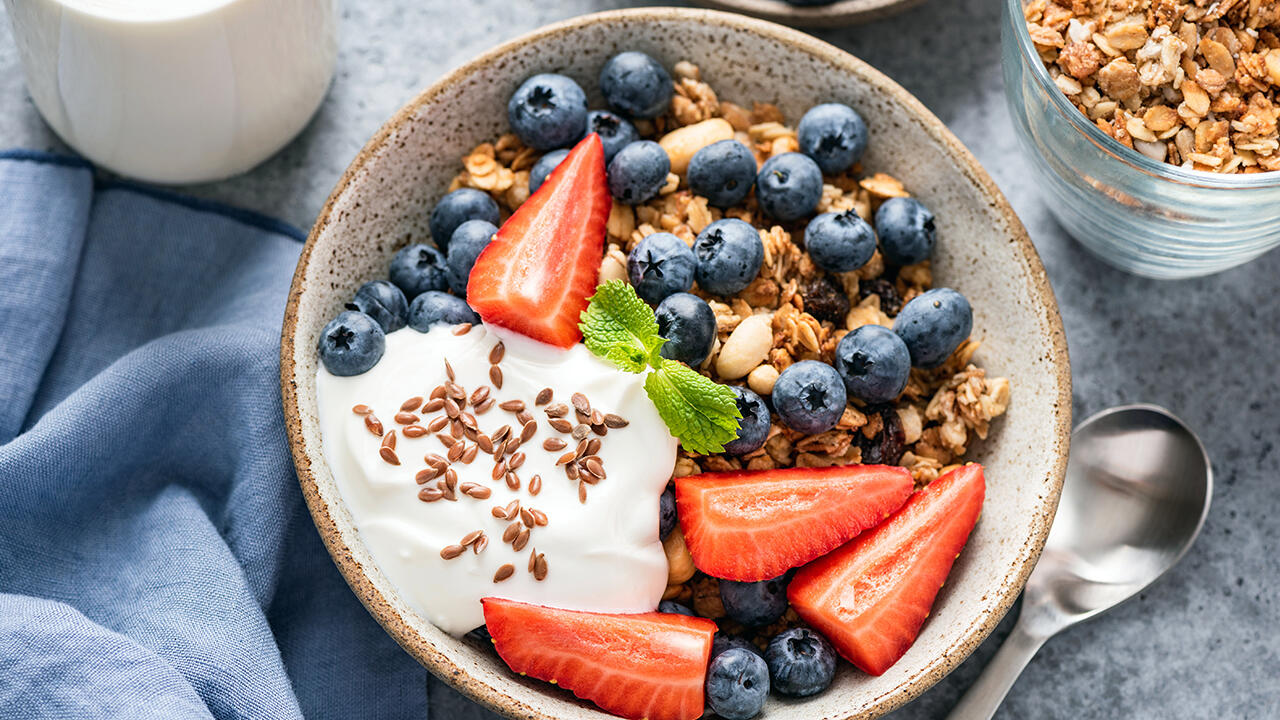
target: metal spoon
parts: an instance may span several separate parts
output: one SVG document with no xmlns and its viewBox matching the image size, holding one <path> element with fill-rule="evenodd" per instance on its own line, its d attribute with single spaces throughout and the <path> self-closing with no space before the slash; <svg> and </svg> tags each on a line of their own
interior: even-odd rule
<svg viewBox="0 0 1280 720">
<path fill-rule="evenodd" d="M 1070 626 L 1110 609 L 1154 582 L 1187 552 L 1203 525 L 1212 495 L 1212 471 L 1207 453 L 1194 432 L 1165 409 L 1151 405 L 1132 405 L 1107 409 L 1087 419 L 1075 428 L 1060 505 L 1041 557 L 1025 587 L 1020 618 L 997 654 L 950 714 L 947 720 L 985 720 L 991 718 L 1023 669 L 1047 639 Z"/>
</svg>

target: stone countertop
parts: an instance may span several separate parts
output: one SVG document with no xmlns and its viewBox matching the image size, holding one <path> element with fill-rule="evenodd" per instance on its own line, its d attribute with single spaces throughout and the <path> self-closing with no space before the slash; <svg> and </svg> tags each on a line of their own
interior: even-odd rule
<svg viewBox="0 0 1280 720">
<path fill-rule="evenodd" d="M 1204 280 L 1162 282 L 1130 277 L 1096 260 L 1065 234 L 1048 213 L 1016 140 L 1003 97 L 999 49 L 999 3 L 988 0 L 933 0 L 914 10 L 871 25 L 816 34 L 868 61 L 914 93 L 972 150 L 1008 197 L 1036 243 L 1059 300 L 1072 358 L 1075 412 L 1078 420 L 1113 404 L 1143 401 L 1168 406 L 1200 433 L 1213 459 L 1216 478 L 1213 506 L 1201 538 L 1177 568 L 1133 601 L 1052 640 L 1029 666 L 997 716 L 1079 719 L 1202 717 L 1269 718 L 1280 716 L 1280 559 L 1279 476 L 1280 383 L 1274 355 L 1280 330 L 1280 252 Z M 340 56 L 333 88 L 313 121 L 296 141 L 250 173 L 227 181 L 186 188 L 182 191 L 260 211 L 308 228 L 343 169 L 378 126 L 421 88 L 487 47 L 554 20 L 637 3 L 615 0 L 427 2 L 389 0 L 345 4 L 340 21 Z M 0 146 L 67 151 L 40 119 L 25 89 L 8 21 L 0 22 Z M 988 642 L 945 681 L 893 716 L 897 718 L 942 718 L 976 676 L 1011 626 L 1012 612 Z M 436 718 L 492 718 L 434 680 Z"/>
</svg>

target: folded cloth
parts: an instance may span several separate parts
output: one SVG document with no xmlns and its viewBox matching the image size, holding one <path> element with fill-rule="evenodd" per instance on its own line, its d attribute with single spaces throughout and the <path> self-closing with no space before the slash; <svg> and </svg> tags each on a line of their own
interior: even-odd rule
<svg viewBox="0 0 1280 720">
<path fill-rule="evenodd" d="M 301 498 L 285 441 L 278 383 L 279 330 L 290 278 L 301 247 L 301 231 L 264 217 L 124 183 L 95 183 L 93 169 L 81 161 L 19 151 L 0 154 L 0 718 L 220 718 L 427 718 L 427 674 L 382 631 L 348 589 L 325 552 Z M 479 709 L 461 702 L 466 716 Z"/>
</svg>

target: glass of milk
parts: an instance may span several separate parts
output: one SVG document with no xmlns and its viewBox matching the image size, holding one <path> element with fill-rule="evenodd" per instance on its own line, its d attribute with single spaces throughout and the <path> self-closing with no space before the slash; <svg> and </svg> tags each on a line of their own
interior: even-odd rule
<svg viewBox="0 0 1280 720">
<path fill-rule="evenodd" d="M 124 175 L 156 183 L 189 183 L 220 179 L 248 170 L 282 147 L 301 130 L 322 101 L 333 74 L 336 53 L 335 0 L 5 0 L 31 96 L 47 122 L 66 143 L 98 165 Z"/>
</svg>

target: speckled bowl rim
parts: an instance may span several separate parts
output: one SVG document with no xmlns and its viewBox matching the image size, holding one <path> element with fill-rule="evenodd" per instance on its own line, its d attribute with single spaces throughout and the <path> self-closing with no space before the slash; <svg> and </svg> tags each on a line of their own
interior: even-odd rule
<svg viewBox="0 0 1280 720">
<path fill-rule="evenodd" d="M 909 681 L 872 701 L 864 710 L 846 716 L 845 720 L 866 720 L 880 716 L 913 700 L 956 668 L 989 635 L 1015 601 L 1039 557 L 1052 522 L 1065 474 L 1071 427 L 1071 378 L 1065 334 L 1054 295 L 1035 247 L 1004 196 L 976 159 L 925 106 L 893 81 L 849 53 L 796 30 L 744 16 L 709 10 L 673 8 L 640 8 L 591 14 L 548 25 L 495 47 L 449 73 L 415 97 L 382 126 L 351 163 L 328 198 L 303 247 L 291 286 L 283 323 L 280 355 L 282 400 L 288 439 L 304 498 L 328 552 L 357 597 L 394 640 L 435 675 L 475 701 L 511 717 L 556 720 L 469 674 L 403 621 L 368 576 L 345 543 L 327 504 L 319 492 L 304 441 L 294 361 L 297 314 L 311 253 L 321 233 L 334 221 L 335 204 L 370 160 L 421 106 L 452 89 L 479 68 L 493 63 L 514 50 L 573 29 L 618 22 L 673 21 L 715 25 L 750 32 L 799 49 L 845 71 L 892 98 L 907 111 L 906 120 L 920 124 L 966 171 L 967 179 L 984 190 L 990 204 L 1008 223 L 1012 242 L 1025 259 L 1033 299 L 1043 307 L 1048 320 L 1049 351 L 1058 390 L 1053 437 L 1044 439 L 1056 449 L 1057 463 L 1051 468 L 1044 505 L 1032 522 L 1031 551 L 1001 579 L 993 579 L 992 587 L 1001 593 L 992 612 L 980 615 L 958 640 Z"/>
<path fill-rule="evenodd" d="M 804 7 L 790 5 L 783 0 L 694 0 L 698 4 L 717 9 L 745 14 L 774 22 L 805 28 L 835 28 L 865 23 L 890 16 L 922 4 L 926 0 L 838 0 L 828 5 Z"/>
</svg>

